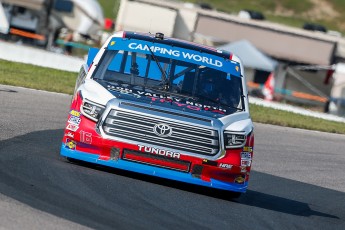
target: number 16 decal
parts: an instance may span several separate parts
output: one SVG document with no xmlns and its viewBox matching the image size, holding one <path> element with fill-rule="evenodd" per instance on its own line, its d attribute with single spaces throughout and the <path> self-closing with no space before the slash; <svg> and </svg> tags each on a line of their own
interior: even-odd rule
<svg viewBox="0 0 345 230">
<path fill-rule="evenodd" d="M 92 142 L 92 134 L 84 131 L 80 131 L 80 141 L 87 144 L 91 144 Z"/>
</svg>

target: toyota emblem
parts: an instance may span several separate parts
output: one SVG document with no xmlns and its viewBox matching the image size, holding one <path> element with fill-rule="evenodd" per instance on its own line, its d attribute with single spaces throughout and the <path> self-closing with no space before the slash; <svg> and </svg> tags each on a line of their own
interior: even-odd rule
<svg viewBox="0 0 345 230">
<path fill-rule="evenodd" d="M 153 129 L 154 133 L 158 136 L 163 137 L 167 137 L 171 136 L 172 132 L 172 128 L 168 125 L 163 123 L 158 123 L 160 124 L 156 124 Z"/>
</svg>

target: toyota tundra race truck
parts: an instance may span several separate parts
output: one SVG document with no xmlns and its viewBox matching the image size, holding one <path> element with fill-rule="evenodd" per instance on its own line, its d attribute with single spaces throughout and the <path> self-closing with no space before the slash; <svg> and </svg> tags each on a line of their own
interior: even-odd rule
<svg viewBox="0 0 345 230">
<path fill-rule="evenodd" d="M 61 147 L 61 155 L 72 160 L 79 160 L 193 184 L 229 191 L 238 195 L 244 193 L 247 189 L 253 154 L 254 137 L 253 132 L 253 124 L 250 117 L 247 91 L 243 67 L 239 58 L 228 52 L 172 38 L 165 38 L 163 33 L 143 34 L 132 32 L 117 32 L 108 39 L 101 49 L 90 49 L 87 62 L 82 67 L 78 76 Z"/>
</svg>

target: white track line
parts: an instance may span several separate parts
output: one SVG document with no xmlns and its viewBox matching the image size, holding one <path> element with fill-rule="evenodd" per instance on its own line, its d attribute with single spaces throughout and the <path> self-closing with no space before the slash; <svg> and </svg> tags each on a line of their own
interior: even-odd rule
<svg viewBox="0 0 345 230">
<path fill-rule="evenodd" d="M 345 118 L 343 117 L 335 116 L 335 115 L 318 112 L 313 111 L 290 105 L 283 104 L 276 102 L 266 101 L 262 99 L 250 97 L 249 99 L 250 103 L 279 110 L 287 111 L 290 112 L 307 116 L 324 119 L 326 120 L 340 122 L 344 122 L 345 124 Z"/>
<path fill-rule="evenodd" d="M 18 86 L 4 85 L 0 84 L 0 87 L 3 88 L 10 88 L 19 89 L 33 91 L 45 93 L 62 96 L 71 96 L 71 95 L 63 93 L 54 92 L 42 90 L 30 88 L 22 87 Z"/>
</svg>

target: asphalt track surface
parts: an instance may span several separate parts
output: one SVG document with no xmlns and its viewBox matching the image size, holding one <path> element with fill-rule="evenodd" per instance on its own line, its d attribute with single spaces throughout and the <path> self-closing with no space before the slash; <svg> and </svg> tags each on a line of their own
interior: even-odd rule
<svg viewBox="0 0 345 230">
<path fill-rule="evenodd" d="M 227 193 L 143 175 L 86 164 L 77 164 L 69 163 L 58 155 L 71 96 L 0 85 L 0 229 L 175 229 L 345 229 L 345 136 L 258 124 L 255 124 L 256 145 L 249 189 L 246 194 L 237 200 L 230 200 Z"/>
</svg>

